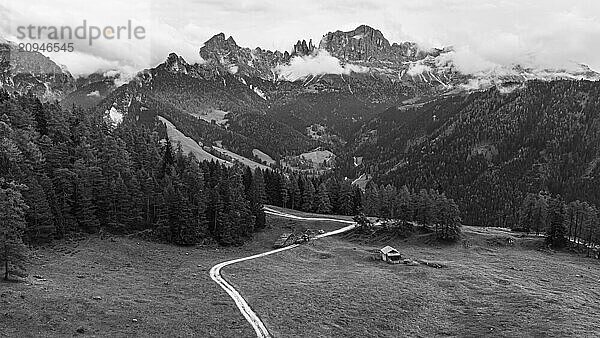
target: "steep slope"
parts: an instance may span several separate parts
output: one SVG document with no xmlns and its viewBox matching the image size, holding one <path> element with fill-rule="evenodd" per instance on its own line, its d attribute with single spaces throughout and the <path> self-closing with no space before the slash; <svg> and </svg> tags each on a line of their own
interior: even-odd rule
<svg viewBox="0 0 600 338">
<path fill-rule="evenodd" d="M 180 144 L 184 153 L 187 154 L 191 154 L 196 157 L 200 161 L 213 161 L 227 165 L 231 165 L 231 163 L 223 160 L 209 153 L 201 147 L 203 146 L 192 139 L 186 136 L 181 132 L 169 121 L 163 117 L 159 116 L 158 119 L 163 123 L 164 123 L 167 129 L 167 134 L 169 138 L 173 144 Z"/>
<path fill-rule="evenodd" d="M 289 52 L 270 51 L 259 48 L 240 47 L 233 38 L 221 33 L 206 41 L 198 52 L 204 61 L 191 65 L 178 55 L 170 54 L 166 61 L 154 68 L 140 72 L 130 83 L 117 89 L 98 90 L 99 96 L 109 93 L 101 103 L 103 111 L 142 117 L 166 108 L 172 116 L 184 114 L 217 124 L 209 127 L 193 122 L 194 126 L 210 134 L 201 136 L 202 142 L 213 145 L 220 141 L 230 150 L 249 158 L 253 158 L 252 149 L 259 149 L 275 159 L 302 153 L 323 145 L 344 159 L 344 144 L 357 144 L 356 137 L 374 142 L 362 132 L 382 118 L 407 111 L 413 122 L 437 128 L 445 121 L 446 113 L 429 108 L 431 122 L 411 110 L 446 97 L 446 104 L 459 105 L 461 96 L 475 91 L 493 88 L 509 93 L 531 79 L 541 78 L 545 80 L 595 78 L 599 75 L 583 65 L 575 71 L 530 69 L 516 65 L 509 69 L 495 69 L 477 74 L 461 74 L 454 65 L 452 48 L 424 50 L 412 42 L 390 43 L 379 30 L 363 25 L 347 32 L 338 31 L 326 33 L 317 46 L 311 41 L 298 41 Z M 371 154 L 383 160 L 379 167 L 396 166 L 399 161 L 397 151 L 383 145 Z M 406 138 L 412 139 L 419 128 L 406 130 L 398 127 L 399 135 L 382 135 L 382 143 L 402 144 Z M 96 81 L 77 90 L 80 99 L 96 92 L 91 86 L 105 83 Z M 327 135 L 318 138 L 311 130 L 321 130 Z M 188 128 L 173 122 L 180 131 Z"/>
<path fill-rule="evenodd" d="M 257 148 L 275 158 L 291 152 L 301 152 L 314 148 L 317 143 L 284 123 L 265 117 L 265 112 L 268 108 L 268 102 L 256 92 L 256 87 L 252 84 L 263 81 L 257 78 L 252 79 L 232 74 L 207 64 L 189 64 L 179 56 L 171 54 L 164 63 L 139 73 L 131 82 L 116 89 L 98 105 L 108 118 L 111 111 L 143 121 L 151 120 L 157 115 L 165 116 L 180 130 L 189 136 L 197 135 L 194 139 L 210 145 L 220 141 L 232 151 L 248 158 L 253 158 L 252 150 Z M 226 112 L 227 122 L 219 124 L 205 121 L 217 111 Z"/>
<path fill-rule="evenodd" d="M 16 91 L 22 93 L 30 92 L 44 100 L 60 100 L 71 91 L 75 89 L 74 80 L 70 73 L 56 64 L 47 57 L 37 52 L 29 52 L 22 50 L 14 43 L 0 40 L 0 87 L 10 91 Z"/>
<path fill-rule="evenodd" d="M 452 48 L 423 50 L 414 42 L 391 43 L 379 30 L 362 24 L 354 30 L 330 32 L 324 35 L 317 47 L 311 40 L 299 40 L 289 52 L 269 51 L 258 48 L 252 49 L 239 47 L 233 38 L 221 33 L 208 40 L 199 52 L 205 63 L 205 67 L 215 69 L 221 73 L 235 75 L 241 78 L 242 82 L 258 91 L 265 100 L 267 114 L 306 135 L 307 128 L 313 125 L 323 125 L 343 142 L 351 140 L 353 134 L 365 121 L 391 106 L 410 106 L 416 102 L 423 102 L 445 95 L 485 89 L 509 83 L 523 82 L 534 79 L 554 80 L 563 79 L 600 79 L 600 75 L 581 64 L 570 71 L 527 68 L 519 65 L 508 67 L 498 67 L 475 74 L 462 74 L 454 63 L 454 52 Z M 266 110 L 262 105 L 258 110 Z M 328 145 L 335 147 L 335 142 Z"/>
<path fill-rule="evenodd" d="M 374 174 L 376 182 L 404 185 L 415 188 L 433 188 L 445 192 L 459 203 L 466 224 L 507 226 L 516 222 L 518 209 L 526 193 L 544 191 L 563 195 L 567 200 L 579 199 L 600 203 L 600 193 L 596 188 L 600 182 L 600 169 L 596 165 L 600 150 L 600 83 L 584 81 L 557 81 L 551 82 L 531 81 L 509 93 L 494 88 L 483 92 L 440 99 L 405 110 L 394 107 L 365 124 L 353 145 L 354 155 L 363 157 L 364 170 Z"/>
<path fill-rule="evenodd" d="M 276 75 L 273 70 L 278 64 L 285 62 L 290 58 L 289 52 L 284 52 L 264 50 L 258 47 L 254 49 L 239 47 L 231 35 L 227 40 L 224 33 L 219 33 L 207 41 L 200 49 L 199 54 L 209 65 L 225 72 L 242 76 L 257 77 L 266 80 L 276 80 Z"/>
<path fill-rule="evenodd" d="M 342 31 L 330 32 L 324 35 L 318 48 L 326 50 L 332 55 L 340 59 L 350 61 L 371 61 L 399 63 L 407 61 L 414 61 L 423 59 L 429 55 L 438 56 L 443 51 L 435 49 L 430 51 L 425 51 L 419 48 L 417 44 L 412 42 L 395 43 L 391 44 L 380 31 L 366 25 L 362 25 L 351 31 L 345 32 Z"/>
<path fill-rule="evenodd" d="M 68 108 L 74 105 L 86 108 L 91 108 L 97 105 L 118 87 L 117 84 L 120 75 L 116 71 L 114 75 L 112 75 L 108 72 L 104 74 L 96 73 L 91 74 L 88 76 L 77 78 L 75 82 L 76 89 L 67 94 L 60 102 L 63 107 Z"/>
</svg>

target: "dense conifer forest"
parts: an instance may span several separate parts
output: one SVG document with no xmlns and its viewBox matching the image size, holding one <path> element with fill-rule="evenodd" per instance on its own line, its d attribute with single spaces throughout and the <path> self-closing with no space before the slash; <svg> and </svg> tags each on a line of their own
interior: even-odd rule
<svg viewBox="0 0 600 338">
<path fill-rule="evenodd" d="M 75 232 L 88 232 L 143 233 L 154 239 L 182 245 L 216 241 L 224 245 L 239 244 L 251 236 L 253 231 L 264 226 L 261 194 L 256 192 L 259 177 L 238 167 L 227 167 L 214 163 L 200 163 L 194 158 L 185 154 L 167 138 L 164 125 L 156 120 L 149 124 L 140 124 L 127 121 L 115 128 L 98 114 L 78 109 L 67 110 L 54 103 L 42 103 L 35 97 L 28 95 L 10 95 L 3 91 L 0 95 L 0 111 L 4 112 L 0 118 L 0 174 L 2 178 L 2 192 L 20 203 L 12 202 L 13 211 L 3 208 L 4 217 L 14 217 L 15 210 L 22 214 L 27 226 L 19 226 L 22 240 L 33 243 L 64 237 Z"/>
<path fill-rule="evenodd" d="M 416 222 L 434 228 L 438 238 L 454 240 L 460 237 L 460 223 L 500 226 L 547 235 L 548 243 L 559 248 L 571 243 L 589 252 L 600 240 L 598 200 L 599 91 L 596 83 L 563 81 L 550 83 L 533 82 L 513 93 L 501 93 L 494 89 L 464 97 L 454 97 L 403 112 L 386 112 L 363 128 L 378 128 L 376 142 L 363 142 L 357 149 L 367 152 L 365 170 L 375 176 L 363 192 L 339 171 L 319 176 L 303 174 L 275 167 L 271 170 L 250 169 L 241 165 L 227 166 L 213 162 L 200 162 L 167 137 L 166 128 L 156 117 L 156 112 L 133 114 L 116 127 L 97 110 L 66 109 L 55 103 L 44 103 L 32 95 L 0 93 L 0 181 L 3 257 L 11 257 L 18 267 L 25 244 L 43 242 L 82 232 L 91 233 L 105 232 L 142 236 L 148 239 L 182 245 L 214 242 L 223 245 L 241 245 L 265 225 L 264 203 L 322 214 L 362 215 Z M 232 148 L 248 156 L 257 144 L 241 136 L 162 106 L 161 112 L 195 139 L 207 137 L 226 139 Z M 394 167 L 385 167 L 396 160 Z"/>
<path fill-rule="evenodd" d="M 526 83 L 434 100 L 422 106 L 406 109 L 392 108 L 365 124 L 354 145 L 355 153 L 364 156 L 365 168 L 356 168 L 370 173 L 376 182 L 401 187 L 405 185 L 413 189 L 434 189 L 444 192 L 458 204 L 464 223 L 469 225 L 511 227 L 519 223 L 521 204 L 528 194 L 544 193 L 554 196 L 560 195 L 566 204 L 576 201 L 596 206 L 600 204 L 600 104 L 600 83 L 587 81 L 531 81 Z M 355 173 L 344 173 L 349 176 Z"/>
</svg>

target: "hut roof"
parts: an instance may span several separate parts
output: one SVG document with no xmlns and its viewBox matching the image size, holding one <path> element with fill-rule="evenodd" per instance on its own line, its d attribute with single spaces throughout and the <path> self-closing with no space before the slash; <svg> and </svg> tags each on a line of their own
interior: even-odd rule
<svg viewBox="0 0 600 338">
<path fill-rule="evenodd" d="M 380 252 L 384 254 L 399 254 L 399 252 L 397 250 L 390 246 L 383 247 L 385 248 L 380 249 Z"/>
</svg>

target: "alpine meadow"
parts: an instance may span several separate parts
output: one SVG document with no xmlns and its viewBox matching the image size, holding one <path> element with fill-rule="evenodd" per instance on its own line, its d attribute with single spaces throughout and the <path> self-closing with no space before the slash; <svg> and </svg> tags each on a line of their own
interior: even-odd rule
<svg viewBox="0 0 600 338">
<path fill-rule="evenodd" d="M 416 1 L 261 1 L 219 2 L 200 0 L 175 4 L 162 0 L 79 4 L 72 0 L 22 2 L 7 0 L 0 8 L 0 186 L 0 336 L 13 337 L 181 337 L 591 337 L 600 335 L 600 54 L 600 5 L 591 1 Z"/>
</svg>

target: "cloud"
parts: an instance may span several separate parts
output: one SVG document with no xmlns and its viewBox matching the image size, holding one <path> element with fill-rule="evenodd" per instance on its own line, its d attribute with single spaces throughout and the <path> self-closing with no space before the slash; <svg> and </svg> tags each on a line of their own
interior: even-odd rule
<svg viewBox="0 0 600 338">
<path fill-rule="evenodd" d="M 73 43 L 75 52 L 56 52 L 44 54 L 60 64 L 66 65 L 72 74 L 76 76 L 111 70 L 118 70 L 124 74 L 134 73 L 145 68 L 153 67 L 164 61 L 171 51 L 181 55 L 189 62 L 201 61 L 198 51 L 205 37 L 209 35 L 208 30 L 196 25 L 191 21 L 184 24 L 173 19 L 172 12 L 166 11 L 161 15 L 157 15 L 155 2 L 137 1 L 122 2 L 114 0 L 108 0 L 101 3 L 85 3 L 68 0 L 56 0 L 51 3 L 35 0 L 26 2 L 7 0 L 1 18 L 8 17 L 0 23 L 0 35 L 12 41 L 21 42 L 56 42 Z M 72 39 L 56 40 L 49 39 L 47 35 L 40 39 L 17 40 L 19 34 L 18 27 L 37 26 L 68 26 L 73 29 L 83 25 L 84 19 L 87 26 L 107 27 L 127 26 L 130 21 L 133 28 L 139 26 L 145 29 L 144 39 L 107 39 L 103 38 L 96 40 L 90 45 L 87 40 Z M 206 31 L 206 35 L 202 36 L 199 31 Z"/>
<path fill-rule="evenodd" d="M 489 60 L 477 53 L 467 46 L 460 46 L 453 51 L 441 54 L 440 56 L 436 58 L 436 64 L 438 67 L 449 66 L 453 66 L 462 73 L 467 74 L 474 74 L 493 70 L 501 66 L 500 65 Z"/>
<path fill-rule="evenodd" d="M 132 68 L 138 70 L 156 65 L 164 60 L 173 51 L 190 62 L 200 62 L 197 49 L 212 35 L 223 32 L 234 37 L 238 44 L 252 48 L 258 46 L 267 49 L 289 50 L 298 39 L 312 39 L 317 43 L 326 32 L 338 30 L 351 30 L 361 24 L 367 24 L 381 30 L 391 42 L 416 41 L 424 48 L 454 46 L 456 52 L 452 56 L 457 64 L 467 72 L 477 72 L 485 68 L 518 64 L 546 68 L 574 67 L 577 63 L 584 63 L 600 72 L 600 1 L 532 0 L 406 0 L 399 1 L 379 0 L 346 1 L 342 0 L 305 0 L 301 2 L 289 0 L 242 0 L 236 1 L 192 0 L 184 4 L 165 0 L 133 0 L 129 1 L 107 0 L 100 2 L 65 0 L 44 1 L 40 0 L 4 0 L 0 8 L 0 35 L 10 39 L 16 35 L 15 28 L 20 25 L 79 25 L 84 19 L 96 25 L 120 25 L 130 20 L 147 28 L 147 39 L 130 41 L 99 41 L 91 47 L 84 43 L 76 45 L 76 53 L 69 56 L 58 53 L 45 54 L 65 65 L 76 75 L 101 70 Z"/>
<path fill-rule="evenodd" d="M 104 72 L 102 76 L 113 78 L 115 86 L 119 87 L 120 86 L 129 83 L 135 76 L 139 72 L 135 69 L 130 67 L 125 67 L 117 70 L 115 69 Z"/>
<path fill-rule="evenodd" d="M 352 72 L 365 72 L 369 70 L 367 68 L 351 64 L 342 65 L 338 59 L 330 55 L 327 51 L 319 50 L 315 55 L 305 56 L 297 56 L 292 58 L 288 64 L 276 66 L 274 70 L 280 80 L 294 81 L 305 78 L 312 75 L 335 74 L 349 74 Z"/>
<path fill-rule="evenodd" d="M 431 67 L 428 66 L 418 62 L 415 62 L 410 64 L 406 74 L 410 76 L 415 76 L 420 75 L 424 73 L 432 71 Z"/>
</svg>

